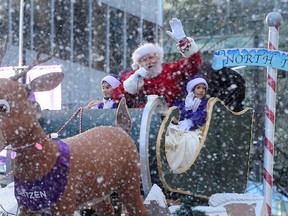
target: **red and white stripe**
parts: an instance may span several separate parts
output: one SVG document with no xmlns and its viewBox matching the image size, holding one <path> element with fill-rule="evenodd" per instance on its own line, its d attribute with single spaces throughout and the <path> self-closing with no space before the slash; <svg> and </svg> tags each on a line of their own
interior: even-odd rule
<svg viewBox="0 0 288 216">
<path fill-rule="evenodd" d="M 267 66 L 267 73 L 266 94 L 265 117 L 265 137 L 264 160 L 263 187 L 264 185 L 263 192 L 265 201 L 268 213 L 268 216 L 272 216 L 272 194 L 273 178 L 274 144 L 275 122 L 276 101 L 277 79 L 277 69 L 272 68 Z M 270 26 L 268 22 L 269 29 L 268 49 L 276 50 L 278 49 L 279 33 L 279 26 Z"/>
</svg>

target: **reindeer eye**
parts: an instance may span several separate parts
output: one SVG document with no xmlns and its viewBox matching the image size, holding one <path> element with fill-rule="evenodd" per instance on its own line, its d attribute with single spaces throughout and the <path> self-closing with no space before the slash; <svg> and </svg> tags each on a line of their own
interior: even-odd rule
<svg viewBox="0 0 288 216">
<path fill-rule="evenodd" d="M 10 111 L 10 106 L 8 102 L 4 99 L 0 99 L 0 113 L 9 113 Z"/>
</svg>

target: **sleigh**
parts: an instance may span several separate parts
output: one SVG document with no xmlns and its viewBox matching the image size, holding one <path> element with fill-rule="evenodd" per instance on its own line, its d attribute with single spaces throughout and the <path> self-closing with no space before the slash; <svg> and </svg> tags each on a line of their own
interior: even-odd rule
<svg viewBox="0 0 288 216">
<path fill-rule="evenodd" d="M 207 105 L 208 112 L 205 125 L 201 130 L 202 136 L 199 149 L 196 153 L 196 157 L 184 171 L 179 173 L 174 173 L 169 166 L 165 152 L 165 134 L 170 123 L 179 119 L 179 110 L 176 106 L 170 108 L 160 127 L 156 147 L 156 153 L 159 177 L 164 187 L 170 191 L 190 195 L 202 197 L 208 197 L 213 194 L 223 192 L 244 193 L 247 184 L 248 176 L 248 169 L 252 137 L 253 109 L 247 108 L 238 113 L 230 111 L 218 98 L 210 98 Z"/>
<path fill-rule="evenodd" d="M 209 98 L 207 121 L 205 125 L 201 130 L 202 135 L 201 144 L 201 150 L 191 167 L 185 172 L 178 174 L 174 174 L 168 165 L 165 153 L 165 135 L 167 128 L 171 121 L 176 121 L 179 116 L 179 110 L 175 107 L 168 108 L 164 99 L 157 96 L 149 96 L 145 108 L 141 109 L 129 109 L 132 121 L 132 126 L 131 135 L 137 146 L 140 156 L 140 165 L 142 177 L 142 189 L 146 196 L 154 183 L 161 185 L 163 189 L 173 192 L 204 197 L 208 197 L 213 194 L 222 192 L 233 193 L 244 193 L 248 177 L 248 169 L 252 136 L 253 116 L 253 111 L 250 107 L 238 112 L 233 112 L 226 107 L 219 98 Z M 81 125 L 82 131 L 98 126 L 103 125 L 114 125 L 115 114 L 116 110 L 84 110 L 81 114 L 80 119 L 80 113 L 67 124 L 59 134 L 59 138 L 69 137 L 78 134 Z M 44 110 L 39 121 L 47 134 L 57 132 L 61 126 L 65 124 L 69 118 L 73 115 L 74 111 L 54 111 Z"/>
</svg>

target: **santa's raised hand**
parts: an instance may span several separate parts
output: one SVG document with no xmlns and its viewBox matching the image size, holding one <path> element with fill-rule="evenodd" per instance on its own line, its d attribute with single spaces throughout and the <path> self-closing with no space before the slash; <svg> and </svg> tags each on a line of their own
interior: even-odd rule
<svg viewBox="0 0 288 216">
<path fill-rule="evenodd" d="M 170 31 L 166 31 L 167 34 L 174 40 L 178 43 L 187 37 L 186 36 L 186 35 L 183 29 L 182 23 L 180 19 L 174 18 L 172 18 L 169 22 L 169 23 L 171 27 L 172 32 Z"/>
</svg>

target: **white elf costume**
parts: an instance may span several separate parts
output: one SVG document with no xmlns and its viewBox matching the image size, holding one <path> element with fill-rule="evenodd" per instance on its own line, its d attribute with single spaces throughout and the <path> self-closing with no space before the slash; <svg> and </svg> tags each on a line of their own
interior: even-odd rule
<svg viewBox="0 0 288 216">
<path fill-rule="evenodd" d="M 91 109 L 113 109 L 117 108 L 117 104 L 118 105 L 112 98 L 113 97 L 106 98 L 104 96 L 102 100 L 99 104 L 99 101 L 92 101 L 88 104 L 88 107 L 90 103 L 91 106 L 92 104 Z M 101 81 L 101 85 L 104 81 L 106 82 L 114 89 L 116 89 L 120 84 L 119 78 L 118 80 L 116 76 L 117 75 L 106 75 Z"/>
</svg>

